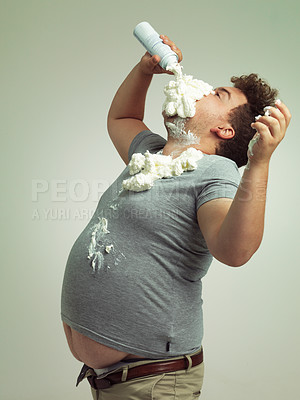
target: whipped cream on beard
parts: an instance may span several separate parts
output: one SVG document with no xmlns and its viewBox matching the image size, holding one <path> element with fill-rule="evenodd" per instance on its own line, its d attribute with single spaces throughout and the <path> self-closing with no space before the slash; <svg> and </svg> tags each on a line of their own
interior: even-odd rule
<svg viewBox="0 0 300 400">
<path fill-rule="evenodd" d="M 169 135 L 177 141 L 179 146 L 183 146 L 195 144 L 199 144 L 200 140 L 194 133 L 189 130 L 186 133 L 185 129 L 185 125 L 187 121 L 188 123 L 189 118 L 182 118 L 177 116 L 172 122 L 166 122 L 165 124 L 168 129 Z"/>
</svg>

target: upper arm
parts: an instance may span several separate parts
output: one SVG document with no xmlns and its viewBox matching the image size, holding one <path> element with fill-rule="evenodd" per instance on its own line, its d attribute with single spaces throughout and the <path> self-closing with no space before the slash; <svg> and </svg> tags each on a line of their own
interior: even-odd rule
<svg viewBox="0 0 300 400">
<path fill-rule="evenodd" d="M 212 255 L 217 259 L 222 262 L 223 256 L 222 248 L 222 244 L 218 240 L 218 236 L 219 232 L 227 214 L 232 203 L 232 199 L 228 198 L 218 198 L 209 201 L 200 206 L 197 213 L 198 224 L 203 235 L 209 250 Z"/>
<path fill-rule="evenodd" d="M 130 118 L 126 118 L 116 119 L 108 118 L 108 131 L 111 139 L 119 154 L 125 163 L 128 164 L 128 152 L 132 141 L 137 134 L 144 130 L 148 130 L 147 126 L 139 119 Z"/>
</svg>

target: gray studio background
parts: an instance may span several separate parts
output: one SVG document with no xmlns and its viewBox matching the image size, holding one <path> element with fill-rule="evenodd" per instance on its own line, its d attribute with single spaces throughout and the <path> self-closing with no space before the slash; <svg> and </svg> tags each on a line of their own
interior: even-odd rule
<svg viewBox="0 0 300 400">
<path fill-rule="evenodd" d="M 65 264 L 72 244 L 87 223 L 100 195 L 122 170 L 123 165 L 106 132 L 106 115 L 112 99 L 119 85 L 145 51 L 131 33 L 137 23 L 147 19 L 160 33 L 168 34 L 182 50 L 184 71 L 215 86 L 229 85 L 231 75 L 257 72 L 280 90 L 280 97 L 290 108 L 293 118 L 286 137 L 274 155 L 271 163 L 265 234 L 262 246 L 245 267 L 232 269 L 214 261 L 204 282 L 205 340 L 206 376 L 201 400 L 266 400 L 298 399 L 299 393 L 299 256 L 299 186 L 298 157 L 300 126 L 298 113 L 299 77 L 299 1 L 293 1 L 208 1 L 194 0 L 161 2 L 157 1 L 43 0 L 0 0 L 1 106 L 1 349 L 0 398 L 4 400 L 74 400 L 90 399 L 87 382 L 75 389 L 75 380 L 81 366 L 71 355 L 67 347 L 60 320 L 60 293 Z M 156 76 L 149 91 L 145 121 L 151 129 L 165 136 L 161 115 L 161 106 L 164 99 L 163 88 L 170 78 L 166 76 Z"/>
</svg>

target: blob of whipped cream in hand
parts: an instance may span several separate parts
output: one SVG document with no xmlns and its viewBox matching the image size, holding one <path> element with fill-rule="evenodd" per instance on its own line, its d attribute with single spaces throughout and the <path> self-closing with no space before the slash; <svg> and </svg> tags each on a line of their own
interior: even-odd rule
<svg viewBox="0 0 300 400">
<path fill-rule="evenodd" d="M 260 135 L 257 131 L 250 141 L 248 147 L 248 156 L 253 156 L 254 154 L 253 149 L 254 145 L 258 142 L 260 138 Z M 271 114 L 271 106 L 266 106 L 264 109 L 265 113 L 264 115 L 266 116 L 270 116 Z M 262 116 L 263 115 L 259 115 L 255 117 L 255 120 L 258 121 Z"/>
</svg>

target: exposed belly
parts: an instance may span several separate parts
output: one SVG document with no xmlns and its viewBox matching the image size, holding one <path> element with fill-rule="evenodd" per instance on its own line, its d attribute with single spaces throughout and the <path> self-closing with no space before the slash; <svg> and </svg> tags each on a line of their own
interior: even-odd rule
<svg viewBox="0 0 300 400">
<path fill-rule="evenodd" d="M 78 360 L 84 363 L 92 368 L 98 368 L 96 369 L 104 368 L 120 361 L 127 358 L 144 358 L 138 356 L 120 351 L 114 349 L 99 343 L 79 333 L 63 322 L 64 329 L 69 347 L 74 357 Z"/>
</svg>

